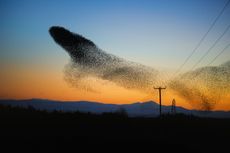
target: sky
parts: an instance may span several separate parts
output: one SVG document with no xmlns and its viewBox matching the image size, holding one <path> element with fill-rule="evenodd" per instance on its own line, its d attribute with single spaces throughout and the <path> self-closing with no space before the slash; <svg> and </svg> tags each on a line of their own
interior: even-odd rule
<svg viewBox="0 0 230 153">
<path fill-rule="evenodd" d="M 95 93 L 79 90 L 67 84 L 63 78 L 63 69 L 70 59 L 68 55 L 60 46 L 56 45 L 50 36 L 48 31 L 51 26 L 62 26 L 72 31 L 82 35 L 96 43 L 99 47 L 107 52 L 131 61 L 137 62 L 154 68 L 163 71 L 173 72 L 177 70 L 194 48 L 210 26 L 227 1 L 228 0 L 39 0 L 35 1 L 29 0 L 0 0 L 0 66 L 1 70 L 0 77 L 0 85 L 1 83 L 0 96 L 1 99 L 16 99 L 39 98 L 61 100 L 87 100 L 100 101 L 106 103 L 129 103 L 148 100 L 150 97 L 157 101 L 157 94 L 153 92 L 153 97 L 144 94 L 134 90 L 128 90 L 113 84 L 108 87 L 101 87 L 100 92 Z M 230 7 L 228 7 L 219 20 L 195 54 L 185 66 L 182 71 L 190 70 L 192 65 L 196 63 L 200 56 L 202 56 L 230 23 Z M 197 67 L 205 66 L 229 43 L 230 37 L 230 30 L 226 34 L 210 53 Z M 228 48 L 212 65 L 220 65 L 230 59 L 230 53 Z M 172 94 L 165 92 L 164 104 L 171 104 Z M 191 108 L 190 104 L 177 97 L 178 104 L 187 108 Z M 226 109 L 230 110 L 230 104 L 223 102 L 216 109 Z"/>
</svg>

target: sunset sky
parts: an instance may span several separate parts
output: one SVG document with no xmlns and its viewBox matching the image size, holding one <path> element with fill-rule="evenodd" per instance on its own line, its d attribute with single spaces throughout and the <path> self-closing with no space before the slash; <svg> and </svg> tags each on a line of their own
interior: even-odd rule
<svg viewBox="0 0 230 153">
<path fill-rule="evenodd" d="M 128 60 L 152 67 L 160 71 L 175 72 L 184 61 L 194 48 L 210 26 L 228 0 L 68 0 L 39 0 L 35 1 L 29 0 L 1 0 L 0 3 L 0 67 L 1 71 L 0 76 L 0 99 L 20 99 L 37 98 L 61 100 L 86 100 L 120 104 L 125 103 L 131 103 L 139 101 L 146 101 L 152 99 L 158 102 L 158 92 L 153 90 L 152 95 L 133 90 L 129 90 L 109 82 L 107 86 L 102 86 L 98 85 L 98 92 L 89 92 L 72 87 L 64 81 L 63 69 L 69 61 L 69 56 L 64 50 L 53 41 L 48 32 L 49 28 L 54 25 L 63 26 L 72 31 L 82 35 L 96 43 L 99 47 L 107 52 L 118 56 Z M 230 7 L 228 6 L 223 14 L 200 47 L 183 69 L 182 72 L 190 69 L 223 32 L 230 23 Z M 210 53 L 197 67 L 205 66 L 229 43 L 230 37 L 230 31 L 228 31 L 217 45 L 213 49 Z M 185 100 L 176 95 L 173 91 L 165 90 L 163 100 L 168 106 L 175 97 L 178 105 L 188 108 L 193 107 Z M 229 48 L 211 65 L 216 66 L 230 60 L 230 51 Z M 215 109 L 219 109 L 230 110 L 230 96 L 227 96 L 221 100 Z M 96 85 L 98 82 L 91 82 Z"/>
</svg>

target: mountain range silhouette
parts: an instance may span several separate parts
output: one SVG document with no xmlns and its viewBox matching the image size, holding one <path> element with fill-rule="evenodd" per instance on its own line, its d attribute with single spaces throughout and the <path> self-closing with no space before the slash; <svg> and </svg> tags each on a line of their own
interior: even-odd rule
<svg viewBox="0 0 230 153">
<path fill-rule="evenodd" d="M 117 111 L 123 110 L 127 113 L 129 117 L 157 117 L 159 114 L 159 104 L 153 101 L 141 102 L 137 102 L 130 104 L 106 104 L 98 102 L 86 101 L 57 101 L 53 100 L 37 99 L 29 99 L 25 100 L 0 100 L 0 104 L 5 105 L 24 107 L 24 108 L 28 107 L 32 107 L 35 109 L 39 110 L 54 111 L 73 112 L 77 111 L 82 112 L 87 112 L 97 114 L 119 112 Z M 230 111 L 211 111 L 191 110 L 177 106 L 176 108 L 176 112 L 179 113 L 187 115 L 192 115 L 200 117 L 224 118 L 230 118 Z M 170 114 L 171 112 L 171 106 L 167 106 L 163 105 L 162 108 L 162 113 L 165 114 Z"/>
</svg>

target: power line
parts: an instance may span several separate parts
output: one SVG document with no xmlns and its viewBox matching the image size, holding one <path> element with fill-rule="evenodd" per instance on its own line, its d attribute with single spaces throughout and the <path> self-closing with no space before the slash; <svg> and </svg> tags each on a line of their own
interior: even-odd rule
<svg viewBox="0 0 230 153">
<path fill-rule="evenodd" d="M 223 52 L 224 54 L 224 50 L 225 52 L 230 46 L 230 42 L 229 44 L 225 46 L 221 52 L 214 57 L 212 61 L 208 64 L 208 66 L 212 64 Z"/>
<path fill-rule="evenodd" d="M 206 57 L 209 53 L 216 45 L 227 32 L 229 30 L 230 26 L 229 24 L 228 26 L 225 30 L 220 36 L 219 38 L 218 36 L 218 38 L 214 43 L 205 53 L 199 60 L 199 61 L 195 63 L 191 69 L 192 70 Z"/>
<path fill-rule="evenodd" d="M 189 55 L 184 62 L 178 69 L 175 73 L 176 74 L 181 71 L 181 70 L 184 66 L 189 60 L 196 51 L 200 46 L 209 33 L 212 29 L 221 16 L 224 12 L 230 2 L 230 0 L 228 0 L 226 4 L 225 4 L 223 8 L 215 19 L 213 23 L 211 25 L 208 30 L 201 39 Z"/>
</svg>

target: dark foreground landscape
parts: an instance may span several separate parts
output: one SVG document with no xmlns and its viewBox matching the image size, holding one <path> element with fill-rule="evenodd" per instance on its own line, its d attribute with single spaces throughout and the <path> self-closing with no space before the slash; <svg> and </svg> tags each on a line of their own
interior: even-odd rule
<svg viewBox="0 0 230 153">
<path fill-rule="evenodd" d="M 171 152 L 177 151 L 188 152 L 229 152 L 230 128 L 230 119 L 223 119 L 201 118 L 191 116 L 187 116 L 178 114 L 173 116 L 167 115 L 155 118 L 129 118 L 124 111 L 113 113 L 106 113 L 98 115 L 86 113 L 74 112 L 76 113 L 60 112 L 55 111 L 53 112 L 40 111 L 36 110 L 32 107 L 24 108 L 6 106 L 0 105 L 0 111 L 1 149 L 5 152 L 19 151 L 30 152 L 85 152 L 91 150 L 94 152 L 103 151 L 110 152 L 114 151 L 121 152 L 126 151 L 130 152 L 134 150 L 141 152 L 160 152 L 164 151 Z"/>
</svg>

